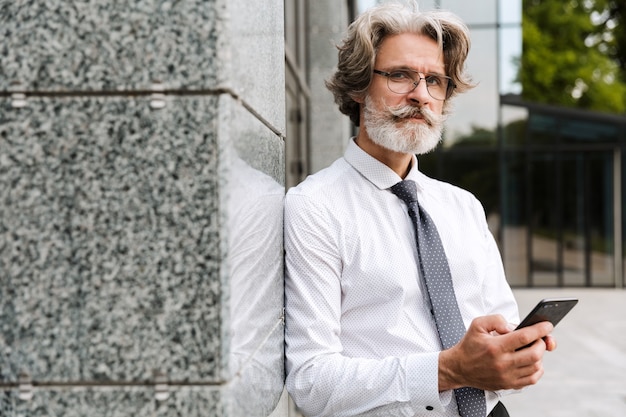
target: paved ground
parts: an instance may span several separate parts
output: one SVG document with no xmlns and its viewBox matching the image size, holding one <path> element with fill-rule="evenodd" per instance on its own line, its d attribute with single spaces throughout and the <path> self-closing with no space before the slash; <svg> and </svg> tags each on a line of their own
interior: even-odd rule
<svg viewBox="0 0 626 417">
<path fill-rule="evenodd" d="M 503 400 L 513 417 L 626 417 L 626 290 L 592 289 L 517 289 L 515 293 L 522 317 L 541 299 L 556 296 L 574 296 L 580 299 L 579 303 L 555 329 L 553 333 L 558 342 L 557 350 L 547 354 L 544 361 L 546 373 L 537 385 L 526 388 L 522 393 L 509 396 Z"/>
</svg>

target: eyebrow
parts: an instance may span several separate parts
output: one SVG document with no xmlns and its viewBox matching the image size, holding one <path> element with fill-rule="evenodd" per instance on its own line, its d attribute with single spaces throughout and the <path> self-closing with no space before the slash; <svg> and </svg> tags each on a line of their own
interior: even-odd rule
<svg viewBox="0 0 626 417">
<path fill-rule="evenodd" d="M 435 75 L 443 76 L 447 76 L 446 74 L 438 72 L 428 71 L 419 71 L 413 68 L 405 66 L 401 66 L 393 67 L 393 66 L 386 69 L 387 72 L 400 71 L 408 71 L 416 73 L 428 74 Z"/>
</svg>

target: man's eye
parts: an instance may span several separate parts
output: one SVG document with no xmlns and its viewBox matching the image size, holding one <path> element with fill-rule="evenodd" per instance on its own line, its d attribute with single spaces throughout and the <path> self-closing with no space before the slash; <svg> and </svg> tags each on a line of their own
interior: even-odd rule
<svg viewBox="0 0 626 417">
<path fill-rule="evenodd" d="M 411 81 L 411 79 L 407 73 L 397 71 L 395 72 L 390 73 L 389 78 L 394 81 Z"/>
<path fill-rule="evenodd" d="M 443 84 L 443 82 L 442 78 L 434 75 L 426 75 L 425 78 L 427 84 L 429 85 L 438 86 Z"/>
</svg>

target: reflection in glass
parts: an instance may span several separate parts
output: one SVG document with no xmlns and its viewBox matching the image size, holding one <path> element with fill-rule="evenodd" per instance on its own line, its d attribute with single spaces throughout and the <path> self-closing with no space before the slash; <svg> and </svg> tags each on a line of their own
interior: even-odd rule
<svg viewBox="0 0 626 417">
<path fill-rule="evenodd" d="M 229 403 L 233 416 L 264 417 L 270 414 L 276 406 L 283 389 L 284 374 L 282 309 L 283 305 L 283 208 L 284 187 L 271 177 L 251 167 L 236 156 L 231 163 L 232 172 L 229 178 L 228 214 L 229 236 L 228 261 L 230 265 L 230 352 L 229 359 L 231 380 L 228 392 L 231 396 Z"/>
<path fill-rule="evenodd" d="M 563 279 L 566 285 L 576 285 L 581 286 L 585 284 L 585 251 L 586 241 L 585 236 L 586 202 L 584 185 L 585 181 L 585 162 L 582 153 L 563 155 L 562 167 L 563 171 L 562 180 L 562 194 L 564 199 L 562 220 L 563 224 Z"/>
<path fill-rule="evenodd" d="M 443 160 L 442 162 L 446 169 L 439 177 L 443 180 L 467 190 L 472 190 L 472 192 L 482 204 L 485 210 L 490 229 L 497 239 L 498 233 L 499 222 L 498 181 L 498 170 L 497 155 L 495 151 L 489 152 L 445 152 L 442 156 Z"/>
<path fill-rule="evenodd" d="M 507 152 L 503 159 L 503 166 L 502 189 L 504 189 L 502 215 L 502 235 L 503 259 L 508 282 L 514 286 L 526 286 L 528 277 L 528 226 L 526 220 L 526 197 L 525 168 L 523 154 L 516 152 Z"/>
<path fill-rule="evenodd" d="M 613 176 L 612 155 L 611 151 L 598 151 L 594 152 L 577 152 L 566 155 L 564 163 L 564 182 L 565 208 L 571 211 L 564 211 L 564 286 L 581 285 L 604 286 L 613 285 L 613 205 Z M 582 277 L 569 273 L 568 264 L 569 256 L 584 266 L 586 274 Z"/>
<path fill-rule="evenodd" d="M 498 0 L 499 19 L 500 24 L 515 23 L 521 24 L 522 18 L 522 0 Z"/>
<path fill-rule="evenodd" d="M 504 263 L 509 281 L 514 285 L 549 286 L 613 286 L 615 278 L 615 239 L 614 208 L 619 195 L 614 195 L 617 180 L 614 163 L 615 152 L 611 147 L 618 137 L 618 126 L 588 117 L 575 118 L 571 111 L 566 114 L 559 114 L 552 109 L 544 107 L 527 110 L 513 106 L 502 106 L 503 127 L 502 198 Z M 516 114 L 522 116 L 515 121 Z"/>
<path fill-rule="evenodd" d="M 557 174 L 557 155 L 552 152 L 536 152 L 531 156 L 530 177 L 532 192 L 530 199 L 530 223 L 532 252 L 531 253 L 531 282 L 533 286 L 556 286 L 559 260 L 558 247 L 560 216 L 557 197 L 558 189 L 554 180 Z"/>
<path fill-rule="evenodd" d="M 478 24 L 483 25 L 488 24 L 495 25 L 496 23 L 497 0 L 483 0 L 479 1 L 457 0 L 438 0 L 441 8 L 444 9 L 449 10 L 460 16 L 463 21 L 470 26 Z"/>
<path fill-rule="evenodd" d="M 531 185 L 532 201 L 532 284 L 539 286 L 543 285 L 574 286 L 606 286 L 612 284 L 613 269 L 612 180 L 612 159 L 611 152 L 593 152 L 535 153 L 532 158 L 532 181 Z"/>
<path fill-rule="evenodd" d="M 543 144 L 543 145 L 555 143 L 558 139 L 558 120 L 551 116 L 545 114 L 533 112 L 529 117 L 528 122 L 528 131 L 529 129 L 528 142 L 535 144 Z"/>
<path fill-rule="evenodd" d="M 617 143 L 619 136 L 619 130 L 618 126 L 605 123 L 586 120 L 581 120 L 573 118 L 561 120 L 559 128 L 563 143 L 588 143 Z"/>
<path fill-rule="evenodd" d="M 452 98 L 453 102 L 453 111 L 446 122 L 445 141 L 444 146 L 451 145 L 463 136 L 471 135 L 475 128 L 485 129 L 491 131 L 496 131 L 498 115 L 498 85 L 497 62 L 497 30 L 489 28 L 472 30 L 472 48 L 467 61 L 467 71 L 478 85 L 467 93 Z"/>
<path fill-rule="evenodd" d="M 523 107 L 505 105 L 501 107 L 501 118 L 502 128 L 501 132 L 502 136 L 502 142 L 506 148 L 510 148 L 513 146 L 520 146 L 525 143 L 526 135 L 526 128 L 528 116 L 528 110 Z"/>
<path fill-rule="evenodd" d="M 499 72 L 500 84 L 499 86 L 500 94 L 521 94 L 522 90 L 522 86 L 518 79 L 518 74 L 522 50 L 522 31 L 521 26 L 516 26 L 512 27 L 504 27 L 500 29 L 499 50 Z"/>
</svg>

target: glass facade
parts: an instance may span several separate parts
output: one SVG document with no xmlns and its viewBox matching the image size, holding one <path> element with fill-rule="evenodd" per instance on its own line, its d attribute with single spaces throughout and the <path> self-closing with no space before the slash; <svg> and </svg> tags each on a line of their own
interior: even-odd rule
<svg viewBox="0 0 626 417">
<path fill-rule="evenodd" d="M 512 105 L 502 98 L 502 113 L 517 113 L 520 119 L 502 127 L 501 155 L 501 208 L 503 233 L 501 238 L 508 275 L 513 284 L 532 286 L 623 286 L 622 221 L 621 159 L 625 122 L 623 118 L 575 110 L 519 102 Z"/>
<path fill-rule="evenodd" d="M 471 29 L 472 49 L 466 66 L 478 85 L 474 90 L 455 99 L 454 114 L 449 118 L 443 144 L 435 153 L 420 157 L 420 167 L 428 174 L 472 191 L 484 205 L 489 225 L 499 244 L 508 278 L 512 286 L 553 287 L 581 286 L 598 287 L 624 287 L 624 214 L 623 148 L 626 141 L 626 121 L 624 117 L 526 102 L 520 99 L 522 88 L 517 78 L 522 51 L 522 23 L 521 0 L 494 0 L 469 3 L 463 0 L 438 0 L 431 6 L 451 10 L 463 18 Z"/>
<path fill-rule="evenodd" d="M 307 71 L 306 51 L 307 47 L 306 34 L 306 6 L 304 0 L 284 1 L 285 45 L 285 74 L 286 140 L 286 187 L 289 188 L 304 179 L 308 171 L 308 148 L 307 143 L 309 123 L 309 110 L 310 92 L 308 84 L 303 74 Z"/>
</svg>

